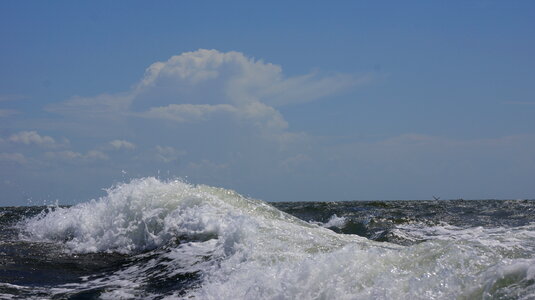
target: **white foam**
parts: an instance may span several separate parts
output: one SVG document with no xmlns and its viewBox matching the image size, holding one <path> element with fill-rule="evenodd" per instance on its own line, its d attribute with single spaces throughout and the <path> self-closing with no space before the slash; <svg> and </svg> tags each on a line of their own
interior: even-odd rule
<svg viewBox="0 0 535 300">
<path fill-rule="evenodd" d="M 535 298 L 535 285 L 533 284 L 535 271 L 535 259 L 519 259 L 513 260 L 507 259 L 502 262 L 484 271 L 477 280 L 478 281 L 470 291 L 467 298 L 475 298 L 476 295 L 482 298 L 505 299 L 524 299 L 526 300 Z"/>
<path fill-rule="evenodd" d="M 261 201 L 243 197 L 233 191 L 205 186 L 195 186 L 179 181 L 163 182 L 153 178 L 144 178 L 110 189 L 106 197 L 69 208 L 60 208 L 26 221 L 23 225 L 26 239 L 62 241 L 70 251 L 79 252 L 111 251 L 123 253 L 137 253 L 150 249 L 156 258 L 120 270 L 105 278 L 63 287 L 69 289 L 113 285 L 102 297 L 109 298 L 137 295 L 145 283 L 143 276 L 151 272 L 159 272 L 157 276 L 169 278 L 177 274 L 201 272 L 202 284 L 184 296 L 177 294 L 167 295 L 168 299 L 180 298 L 213 299 L 444 299 L 477 297 L 482 298 L 489 289 L 498 289 L 499 274 L 491 270 L 518 271 L 520 282 L 533 279 L 535 271 L 525 252 L 497 251 L 492 239 L 505 236 L 507 232 L 498 232 L 494 235 L 482 229 L 435 228 L 435 236 L 452 238 L 437 238 L 408 247 L 371 241 L 355 235 L 338 234 L 321 226 L 307 223 L 281 212 Z M 334 216 L 324 226 L 343 226 L 344 219 Z M 514 238 L 532 237 L 534 229 L 530 227 Z M 149 299 L 157 296 L 143 293 L 143 298 Z M 184 242 L 176 245 L 172 243 L 178 238 Z M 525 295 L 532 291 L 524 289 Z"/>
<path fill-rule="evenodd" d="M 231 191 L 203 186 L 193 186 L 180 181 L 162 182 L 154 178 L 143 178 L 108 190 L 108 196 L 68 208 L 58 208 L 26 221 L 23 225 L 24 237 L 36 240 L 63 241 L 72 251 L 84 253 L 102 251 L 128 253 L 159 247 L 173 238 L 184 236 L 188 237 L 217 235 L 222 232 L 227 232 L 226 226 L 232 226 L 239 222 L 241 211 L 230 209 L 233 204 L 239 206 L 253 201 L 236 195 Z"/>
<path fill-rule="evenodd" d="M 417 223 L 416 224 L 398 225 L 394 233 L 407 239 L 415 241 L 422 240 L 468 241 L 485 246 L 494 251 L 499 251 L 518 254 L 522 253 L 527 254 L 531 253 L 535 247 L 535 223 L 523 226 L 513 227 L 496 227 L 492 228 L 480 227 L 472 227 L 464 228 L 451 225 L 444 223 L 434 226 L 429 226 L 425 224 Z"/>
<path fill-rule="evenodd" d="M 335 214 L 331 216 L 328 221 L 324 223 L 318 222 L 311 222 L 311 223 L 319 225 L 326 228 L 333 228 L 331 227 L 343 228 L 347 222 L 347 218 L 343 217 L 339 217 Z"/>
</svg>

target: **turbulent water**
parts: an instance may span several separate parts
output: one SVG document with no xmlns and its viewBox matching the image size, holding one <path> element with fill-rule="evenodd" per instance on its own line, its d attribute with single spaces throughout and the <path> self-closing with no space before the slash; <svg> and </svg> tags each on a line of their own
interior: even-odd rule
<svg viewBox="0 0 535 300">
<path fill-rule="evenodd" d="M 268 203 L 242 196 L 232 191 L 200 185 L 192 185 L 179 181 L 160 181 L 154 178 L 144 178 L 113 187 L 104 198 L 70 207 L 0 207 L 0 299 L 313 299 L 535 299 L 535 201 L 461 201 L 308 202 Z"/>
</svg>

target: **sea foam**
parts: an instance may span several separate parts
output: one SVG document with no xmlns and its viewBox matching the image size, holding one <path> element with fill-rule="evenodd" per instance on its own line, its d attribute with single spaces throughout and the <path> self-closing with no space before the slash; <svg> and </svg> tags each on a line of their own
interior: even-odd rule
<svg viewBox="0 0 535 300">
<path fill-rule="evenodd" d="M 110 189 L 106 197 L 67 208 L 57 208 L 21 223 L 23 238 L 34 241 L 50 241 L 62 243 L 67 251 L 77 253 L 100 252 L 114 252 L 140 256 L 149 255 L 151 259 L 118 271 L 106 278 L 84 283 L 89 287 L 114 283 L 117 288 L 100 296 L 112 298 L 118 295 L 136 295 L 136 289 L 146 283 L 146 277 L 173 278 L 178 274 L 201 274 L 200 282 L 183 294 L 177 292 L 164 295 L 169 299 L 179 298 L 220 299 L 416 299 L 486 298 L 490 292 L 512 294 L 503 290 L 502 279 L 506 278 L 518 283 L 520 295 L 533 294 L 534 261 L 513 253 L 493 249 L 494 245 L 465 238 L 466 232 L 457 238 L 434 238 L 409 246 L 375 242 L 355 235 L 338 234 L 324 227 L 302 221 L 278 210 L 264 202 L 242 196 L 229 190 L 201 185 L 193 185 L 180 181 L 163 181 L 153 178 L 142 178 Z M 327 225 L 339 226 L 344 220 L 333 216 Z M 435 234 L 442 237 L 456 234 L 451 230 L 446 234 Z M 489 238 L 482 234 L 481 239 Z"/>
</svg>

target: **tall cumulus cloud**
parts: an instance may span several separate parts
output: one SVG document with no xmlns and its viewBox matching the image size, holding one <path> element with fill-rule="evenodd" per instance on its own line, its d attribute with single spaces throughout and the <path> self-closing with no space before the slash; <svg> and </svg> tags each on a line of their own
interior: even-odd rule
<svg viewBox="0 0 535 300">
<path fill-rule="evenodd" d="M 165 120 L 180 123 L 195 123 L 207 121 L 213 118 L 222 117 L 249 124 L 261 130 L 284 131 L 289 124 L 275 107 L 310 101 L 333 94 L 365 82 L 367 78 L 360 78 L 345 74 L 336 74 L 329 76 L 322 76 L 316 73 L 312 73 L 294 77 L 285 77 L 280 66 L 251 58 L 239 52 L 220 52 L 216 50 L 201 49 L 196 51 L 183 53 L 172 57 L 166 61 L 154 63 L 147 68 L 142 79 L 129 90 L 115 94 L 101 94 L 94 97 L 74 97 L 65 102 L 48 106 L 48 111 L 66 114 L 86 115 L 106 117 L 132 117 Z"/>
</svg>

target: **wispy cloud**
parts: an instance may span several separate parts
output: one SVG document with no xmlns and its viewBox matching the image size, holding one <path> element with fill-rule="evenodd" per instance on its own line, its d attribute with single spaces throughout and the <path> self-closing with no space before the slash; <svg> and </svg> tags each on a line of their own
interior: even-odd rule
<svg viewBox="0 0 535 300">
<path fill-rule="evenodd" d="M 0 161 L 5 162 L 10 162 L 19 164 L 23 164 L 27 163 L 27 159 L 26 158 L 23 154 L 19 153 L 0 153 Z"/>
<path fill-rule="evenodd" d="M 91 150 L 84 154 L 73 151 L 68 151 L 46 152 L 45 155 L 47 158 L 55 160 L 75 162 L 88 162 L 100 160 L 105 160 L 109 159 L 108 155 L 100 151 L 96 150 Z"/>
<path fill-rule="evenodd" d="M 185 151 L 176 149 L 172 147 L 168 146 L 161 146 L 159 145 L 155 147 L 156 152 L 155 156 L 157 160 L 167 163 L 172 162 L 178 160 L 179 157 L 185 155 L 186 153 Z"/>
<path fill-rule="evenodd" d="M 13 143 L 17 143 L 27 145 L 34 145 L 51 147 L 59 145 L 52 137 L 48 136 L 40 135 L 35 131 L 23 131 L 14 134 L 9 137 L 8 140 Z"/>
<path fill-rule="evenodd" d="M 127 150 L 132 150 L 136 148 L 136 145 L 128 141 L 124 140 L 112 140 L 114 141 L 110 141 L 109 144 L 113 149 L 118 150 L 124 149 Z"/>
<path fill-rule="evenodd" d="M 196 122 L 205 120 L 215 114 L 231 114 L 239 112 L 235 107 L 227 104 L 210 105 L 202 104 L 171 104 L 164 107 L 153 107 L 149 109 L 149 111 L 139 114 L 140 116 L 149 118 L 170 120 L 178 122 Z"/>
</svg>

